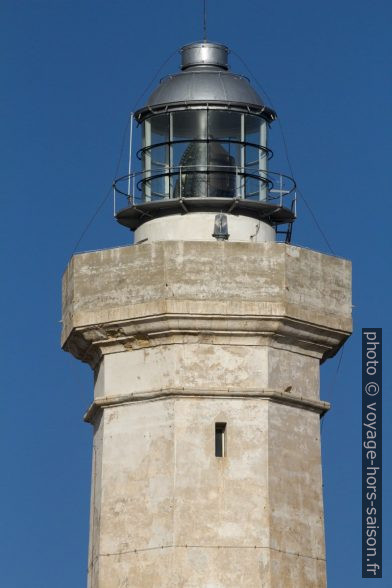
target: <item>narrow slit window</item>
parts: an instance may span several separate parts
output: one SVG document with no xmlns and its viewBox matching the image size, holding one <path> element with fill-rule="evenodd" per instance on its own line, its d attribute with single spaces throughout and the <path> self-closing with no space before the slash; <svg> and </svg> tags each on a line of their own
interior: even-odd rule
<svg viewBox="0 0 392 588">
<path fill-rule="evenodd" d="M 215 457 L 224 457 L 226 454 L 226 423 L 215 423 Z"/>
</svg>

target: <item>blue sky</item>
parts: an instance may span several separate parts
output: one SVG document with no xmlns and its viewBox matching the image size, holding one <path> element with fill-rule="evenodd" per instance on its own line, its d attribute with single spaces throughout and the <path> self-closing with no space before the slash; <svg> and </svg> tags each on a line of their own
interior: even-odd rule
<svg viewBox="0 0 392 588">
<path fill-rule="evenodd" d="M 84 586 L 86 577 L 91 457 L 91 428 L 81 419 L 92 398 L 92 372 L 60 349 L 61 275 L 80 236 L 112 182 L 119 156 L 122 137 L 131 111 L 163 62 L 181 45 L 202 37 L 202 0 L 147 0 L 139 3 L 122 0 L 3 0 L 0 9 L 1 66 L 3 85 L 1 95 L 1 247 L 3 325 L 1 387 L 3 396 L 0 433 L 1 583 L 8 588 L 64 588 Z M 351 0 L 322 2 L 277 0 L 273 2 L 209 0 L 208 38 L 226 43 L 245 60 L 273 101 L 283 127 L 296 179 L 336 254 L 353 260 L 354 335 L 348 342 L 338 371 L 338 358 L 322 366 L 321 397 L 334 405 L 325 419 L 322 431 L 328 575 L 331 588 L 392 585 L 391 562 L 391 517 L 390 426 L 391 402 L 388 358 L 390 354 L 391 228 L 391 76 L 390 72 L 392 8 L 388 1 Z M 361 327 L 384 327 L 384 579 L 361 580 Z M 78 251 L 128 244 L 131 235 L 112 220 L 112 201 L 108 199 L 78 246 Z M 328 253 L 328 247 L 305 206 L 300 203 L 292 242 Z M 288 172 L 278 123 L 270 134 L 274 169 Z M 177 69 L 179 58 L 175 54 L 156 79 Z M 247 74 L 241 62 L 232 54 L 231 69 Z M 119 172 L 126 173 L 126 155 L 122 155 Z"/>
</svg>

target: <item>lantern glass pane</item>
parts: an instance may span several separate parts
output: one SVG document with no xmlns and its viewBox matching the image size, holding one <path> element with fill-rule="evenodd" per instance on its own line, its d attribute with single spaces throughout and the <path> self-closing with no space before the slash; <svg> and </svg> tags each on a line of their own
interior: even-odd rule
<svg viewBox="0 0 392 588">
<path fill-rule="evenodd" d="M 149 119 L 151 122 L 151 143 L 152 145 L 169 141 L 170 129 L 170 114 L 163 114 L 161 115 L 154 116 Z"/>
<path fill-rule="evenodd" d="M 192 110 L 179 111 L 172 113 L 173 121 L 173 141 L 188 139 L 188 140 L 195 139 L 207 139 L 207 110 Z"/>
<path fill-rule="evenodd" d="M 245 117 L 245 141 L 251 143 L 259 145 L 260 143 L 260 130 L 261 124 L 264 124 L 264 120 L 257 116 L 246 114 Z"/>
<path fill-rule="evenodd" d="M 241 113 L 226 111 L 212 110 L 209 111 L 208 126 L 208 135 L 210 139 L 222 139 L 240 141 L 241 139 Z"/>
</svg>

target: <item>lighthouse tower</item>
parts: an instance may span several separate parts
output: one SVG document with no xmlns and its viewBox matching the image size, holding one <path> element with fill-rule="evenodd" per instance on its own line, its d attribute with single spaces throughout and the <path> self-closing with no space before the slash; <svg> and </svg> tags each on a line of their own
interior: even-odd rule
<svg viewBox="0 0 392 588">
<path fill-rule="evenodd" d="M 320 418 L 330 406 L 319 397 L 319 364 L 335 354 L 351 333 L 351 269 L 349 261 L 290 245 L 291 227 L 295 219 L 295 185 L 292 179 L 271 170 L 268 131 L 277 115 L 263 103 L 246 78 L 229 71 L 227 46 L 203 41 L 181 48 L 181 71 L 162 80 L 143 108 L 134 114 L 143 136 L 138 154 L 142 169 L 116 180 L 117 221 L 134 232 L 134 245 L 73 256 L 63 278 L 63 348 L 94 369 L 94 399 L 84 418 L 94 429 L 88 581 L 89 588 L 323 588 L 326 584 L 320 438 Z"/>
</svg>

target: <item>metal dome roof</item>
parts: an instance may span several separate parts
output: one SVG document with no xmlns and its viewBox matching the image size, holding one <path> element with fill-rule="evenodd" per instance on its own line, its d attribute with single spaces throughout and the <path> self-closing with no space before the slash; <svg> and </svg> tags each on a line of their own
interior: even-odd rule
<svg viewBox="0 0 392 588">
<path fill-rule="evenodd" d="M 135 113 L 136 119 L 140 122 L 151 113 L 183 106 L 188 106 L 204 104 L 213 104 L 242 109 L 258 113 L 270 121 L 276 119 L 276 113 L 265 105 L 259 95 L 252 87 L 248 79 L 240 75 L 229 72 L 227 62 L 228 48 L 224 45 L 207 42 L 185 45 L 181 50 L 182 60 L 182 72 L 164 78 L 150 96 L 145 107 Z"/>
</svg>

